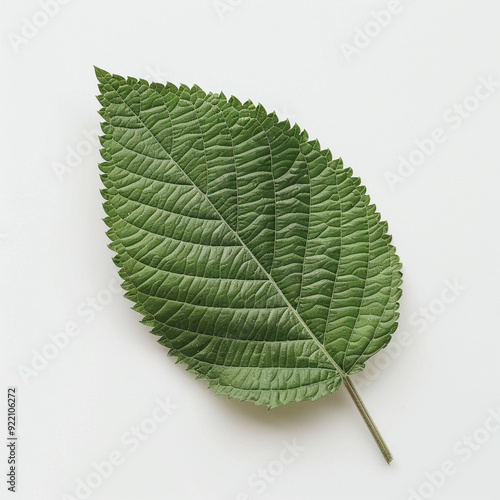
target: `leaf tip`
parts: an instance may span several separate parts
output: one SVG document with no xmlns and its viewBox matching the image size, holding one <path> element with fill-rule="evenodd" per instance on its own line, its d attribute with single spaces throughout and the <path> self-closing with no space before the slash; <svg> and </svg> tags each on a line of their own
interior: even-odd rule
<svg viewBox="0 0 500 500">
<path fill-rule="evenodd" d="M 110 76 L 110 73 L 94 65 L 93 67 L 94 67 L 95 74 L 98 80 L 102 83 L 106 78 Z"/>
</svg>

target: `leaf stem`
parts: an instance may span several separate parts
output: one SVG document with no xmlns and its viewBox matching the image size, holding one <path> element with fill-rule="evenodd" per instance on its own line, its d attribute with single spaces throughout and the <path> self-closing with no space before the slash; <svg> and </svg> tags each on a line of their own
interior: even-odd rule
<svg viewBox="0 0 500 500">
<path fill-rule="evenodd" d="M 390 464 L 393 458 L 391 453 L 386 444 L 365 406 L 356 388 L 348 375 L 346 375 L 341 378 L 343 378 L 343 382 L 368 428 L 387 463 Z"/>
</svg>

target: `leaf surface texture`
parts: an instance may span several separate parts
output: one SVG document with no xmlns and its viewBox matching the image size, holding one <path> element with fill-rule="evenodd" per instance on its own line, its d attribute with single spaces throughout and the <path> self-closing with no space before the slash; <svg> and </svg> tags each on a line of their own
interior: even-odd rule
<svg viewBox="0 0 500 500">
<path fill-rule="evenodd" d="M 386 345 L 395 331 L 401 280 L 400 265 L 386 227 L 357 178 L 316 141 L 310 141 L 307 133 L 248 101 L 243 104 L 233 97 L 204 92 L 198 87 L 163 85 L 130 78 L 126 79 L 97 69 L 102 109 L 102 175 L 108 233 L 127 295 L 159 340 L 180 361 L 221 394 L 273 407 L 294 401 L 316 399 L 338 389 L 344 376 L 361 370 L 366 360 Z"/>
</svg>

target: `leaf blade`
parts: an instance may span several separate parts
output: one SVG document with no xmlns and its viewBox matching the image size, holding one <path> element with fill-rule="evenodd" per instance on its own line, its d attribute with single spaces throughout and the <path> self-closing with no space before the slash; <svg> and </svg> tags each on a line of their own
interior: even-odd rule
<svg viewBox="0 0 500 500">
<path fill-rule="evenodd" d="M 309 142 L 306 133 L 266 113 L 263 107 L 203 92 L 198 88 L 162 86 L 99 72 L 101 113 L 105 120 L 102 139 L 104 163 L 101 167 L 109 233 L 129 298 L 170 352 L 222 394 L 270 406 L 319 397 L 338 389 L 342 378 L 383 346 L 395 325 L 400 274 L 398 261 L 378 215 L 349 169 L 344 169 L 341 160 L 332 161 L 329 151 L 321 151 L 317 142 Z M 384 285 L 391 292 L 377 295 L 387 300 L 376 326 L 365 318 L 372 316 L 376 300 L 367 304 L 369 313 L 361 313 L 367 287 L 363 285 L 361 298 L 353 297 L 353 286 L 346 288 L 344 282 L 354 283 L 353 263 L 341 253 L 351 244 L 367 262 L 365 282 L 367 282 L 370 258 L 363 245 L 370 244 L 370 220 L 373 224 L 384 262 L 372 265 L 373 287 L 384 268 Z M 346 308 L 352 310 L 351 329 L 333 303 L 342 299 L 342 291 L 346 294 Z M 359 220 L 364 210 L 365 232 L 359 229 Z M 377 328 L 383 324 L 383 335 L 376 337 Z M 359 216 L 343 219 L 354 210 Z M 335 327 L 328 330 L 331 315 Z M 336 183 L 327 182 L 334 173 Z M 350 344 L 354 353 L 347 355 Z"/>
</svg>

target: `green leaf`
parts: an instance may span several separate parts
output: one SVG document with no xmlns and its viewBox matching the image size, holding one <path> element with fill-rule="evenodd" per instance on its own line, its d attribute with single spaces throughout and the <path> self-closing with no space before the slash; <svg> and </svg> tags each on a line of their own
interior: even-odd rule
<svg viewBox="0 0 500 500">
<path fill-rule="evenodd" d="M 307 133 L 248 101 L 243 104 L 233 97 L 204 92 L 198 87 L 166 85 L 112 75 L 97 68 L 102 118 L 102 175 L 108 233 L 127 296 L 170 353 L 221 394 L 271 407 L 320 397 L 336 391 L 348 375 L 361 370 L 367 360 L 386 345 L 395 331 L 401 280 L 400 265 L 386 228 L 357 178 L 316 141 L 309 141 Z"/>
</svg>

